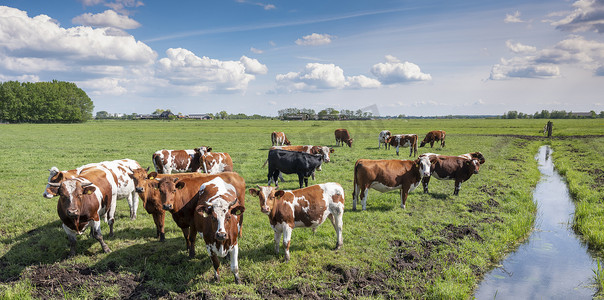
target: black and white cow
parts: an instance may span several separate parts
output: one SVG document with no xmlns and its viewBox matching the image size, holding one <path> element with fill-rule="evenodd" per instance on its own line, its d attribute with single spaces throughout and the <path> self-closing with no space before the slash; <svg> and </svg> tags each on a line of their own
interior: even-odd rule
<svg viewBox="0 0 604 300">
<path fill-rule="evenodd" d="M 303 188 L 303 183 L 308 187 L 308 179 L 313 173 L 316 168 L 321 165 L 324 159 L 324 156 L 320 154 L 311 154 L 300 152 L 275 149 L 269 151 L 268 158 L 268 185 L 270 186 L 271 179 L 278 188 L 278 177 L 280 172 L 287 174 L 298 174 L 300 188 Z"/>
</svg>

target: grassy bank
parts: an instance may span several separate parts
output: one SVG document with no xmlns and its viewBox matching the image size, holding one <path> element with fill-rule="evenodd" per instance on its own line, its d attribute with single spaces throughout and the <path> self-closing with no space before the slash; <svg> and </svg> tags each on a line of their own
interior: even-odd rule
<svg viewBox="0 0 604 300">
<path fill-rule="evenodd" d="M 275 120 L 234 120 L 230 121 L 114 121 L 48 125 L 0 125 L 0 183 L 0 290 L 5 297 L 28 295 L 34 297 L 117 298 L 121 297 L 146 298 L 211 295 L 220 298 L 225 296 L 257 298 L 280 297 L 400 297 L 467 298 L 483 274 L 531 230 L 536 208 L 530 193 L 540 177 L 534 157 L 541 140 L 486 134 L 539 136 L 544 122 L 539 120 L 389 120 L 334 122 L 283 122 Z M 314 236 L 310 230 L 298 229 L 293 231 L 290 263 L 283 263 L 283 252 L 276 256 L 272 251 L 273 232 L 265 215 L 261 214 L 257 198 L 246 195 L 244 235 L 240 240 L 240 274 L 244 285 L 235 285 L 226 260 L 222 260 L 222 283 L 212 283 L 213 267 L 203 244 L 198 240 L 196 257 L 188 260 L 181 232 L 167 215 L 166 242 L 162 243 L 153 238 L 155 230 L 151 216 L 140 206 L 137 220 L 130 221 L 126 201 L 118 201 L 114 237 L 105 239 L 113 252 L 105 255 L 96 241 L 86 234 L 78 238 L 78 256 L 69 259 L 67 241 L 56 212 L 56 201 L 41 198 L 49 168 L 70 169 L 86 163 L 125 158 L 136 159 L 144 168 L 151 165 L 151 154 L 158 149 L 189 149 L 202 145 L 212 146 L 216 152 L 228 152 L 233 158 L 235 170 L 244 177 L 248 188 L 266 184 L 266 168 L 261 168 L 270 145 L 270 133 L 275 130 L 284 131 L 293 144 L 334 145 L 333 130 L 347 127 L 355 140 L 352 148 L 336 147 L 330 163 L 325 165 L 313 183 L 338 182 L 345 188 L 347 209 L 344 215 L 344 247 L 334 252 L 335 234 L 330 222 L 321 225 Z M 406 210 L 401 210 L 398 192 L 382 193 L 370 190 L 367 211 L 351 211 L 353 165 L 358 158 L 397 159 L 394 150 L 377 150 L 377 135 L 383 128 L 396 133 L 418 133 L 421 139 L 428 130 L 442 129 L 447 131 L 447 148 L 420 149 L 420 153 L 431 152 L 452 155 L 481 151 L 487 160 L 478 174 L 462 185 L 460 196 L 452 196 L 454 182 L 431 180 L 429 194 L 423 194 L 419 188 L 409 195 Z M 594 120 L 554 120 L 554 132 L 563 135 L 602 134 Z M 287 174 L 283 189 L 297 188 L 297 177 Z M 407 159 L 407 152 L 403 149 L 399 158 Z M 602 148 L 601 138 L 594 147 Z M 102 224 L 103 233 L 107 232 L 107 224 Z"/>
</svg>

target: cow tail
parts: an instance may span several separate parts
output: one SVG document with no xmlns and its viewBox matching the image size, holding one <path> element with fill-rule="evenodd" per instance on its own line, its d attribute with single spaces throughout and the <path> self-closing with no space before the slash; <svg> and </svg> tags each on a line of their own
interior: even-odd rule
<svg viewBox="0 0 604 300">
<path fill-rule="evenodd" d="M 163 171 L 160 154 L 154 153 L 152 157 L 152 161 L 155 169 L 157 173 L 161 174 L 165 173 Z"/>
<path fill-rule="evenodd" d="M 355 164 L 354 170 L 353 187 L 353 192 L 352 196 L 353 200 L 356 199 L 357 199 L 356 196 L 357 189 L 355 188 L 359 185 L 358 184 L 357 174 L 360 163 L 357 161 Z M 359 189 L 360 191 L 360 188 Z"/>
</svg>

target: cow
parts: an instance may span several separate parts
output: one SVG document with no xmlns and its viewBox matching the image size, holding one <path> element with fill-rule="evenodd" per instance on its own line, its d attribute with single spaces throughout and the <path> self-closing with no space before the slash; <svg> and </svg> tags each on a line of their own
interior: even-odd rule
<svg viewBox="0 0 604 300">
<path fill-rule="evenodd" d="M 249 189 L 250 194 L 259 198 L 261 212 L 266 214 L 274 231 L 274 245 L 275 253 L 279 254 L 279 240 L 283 233 L 283 246 L 285 250 L 285 260 L 289 262 L 290 258 L 289 250 L 292 231 L 295 228 L 311 228 L 315 232 L 318 226 L 322 224 L 328 216 L 334 227 L 336 234 L 336 242 L 335 249 L 341 249 L 343 242 L 342 231 L 345 196 L 344 191 L 340 184 L 331 182 L 329 183 L 319 184 L 304 188 L 293 190 L 278 190 L 269 186 L 257 186 L 258 189 Z"/>
<path fill-rule="evenodd" d="M 155 172 L 147 173 L 149 168 L 145 169 L 134 169 L 131 175 L 130 175 L 134 182 L 136 191 L 143 202 L 143 206 L 148 213 L 152 215 L 156 228 L 156 236 L 161 242 L 165 241 L 165 211 L 162 206 L 159 188 L 159 183 L 158 179 L 169 177 L 178 178 L 207 176 L 203 173 L 190 173 L 168 174 L 159 174 Z"/>
<path fill-rule="evenodd" d="M 233 171 L 233 163 L 231 157 L 228 153 L 212 152 L 205 152 L 201 157 L 201 163 L 204 173 L 211 174 L 217 174 L 223 172 Z"/>
<path fill-rule="evenodd" d="M 303 152 L 311 154 L 319 154 L 323 155 L 325 163 L 330 162 L 330 153 L 334 153 L 334 149 L 330 147 L 324 146 L 304 145 L 299 146 L 273 146 L 268 150 L 279 149 L 286 150 L 290 151 Z M 321 171 L 322 169 L 320 164 L 316 170 Z M 264 167 L 269 162 L 266 160 L 262 167 Z M 282 181 L 284 181 L 280 173 L 279 178 Z M 314 171 L 311 178 L 314 180 Z"/>
<path fill-rule="evenodd" d="M 220 281 L 219 269 L 220 265 L 219 257 L 224 257 L 229 253 L 231 264 L 231 270 L 234 275 L 235 283 L 240 284 L 238 265 L 238 237 L 241 227 L 245 208 L 243 204 L 239 203 L 239 194 L 240 190 L 220 177 L 216 177 L 201 185 L 198 192 L 198 200 L 194 212 L 194 228 L 204 240 L 209 255 L 210 255 L 215 271 L 215 277 L 216 281 Z M 245 185 L 242 190 L 245 194 Z"/>
<path fill-rule="evenodd" d="M 423 141 L 421 142 L 419 147 L 424 147 L 429 142 L 432 149 L 433 147 L 434 142 L 436 142 L 440 141 L 440 143 L 442 149 L 445 145 L 445 138 L 446 134 L 445 131 L 441 130 L 436 130 L 428 132 Z"/>
<path fill-rule="evenodd" d="M 455 156 L 448 156 L 431 153 L 425 153 L 419 157 L 426 157 L 430 159 L 431 165 L 430 176 L 423 177 L 422 184 L 424 189 L 424 193 L 428 193 L 428 185 L 431 177 L 441 180 L 455 180 L 455 184 L 454 195 L 458 195 L 461 184 L 466 181 L 474 174 L 478 174 L 480 166 L 480 159 L 473 158 L 469 159 L 465 157 Z"/>
<path fill-rule="evenodd" d="M 410 147 L 410 156 L 417 156 L 418 147 L 417 142 L 418 138 L 416 134 L 399 134 L 397 135 L 393 135 L 389 137 L 386 141 L 390 146 L 396 147 L 396 151 L 397 157 L 399 154 L 399 147 Z"/>
<path fill-rule="evenodd" d="M 386 150 L 388 145 L 389 146 L 390 145 L 386 143 L 386 140 L 392 135 L 390 131 L 388 130 L 383 130 L 379 133 L 378 140 L 378 149 L 380 149 L 383 143 Z"/>
<path fill-rule="evenodd" d="M 203 146 L 190 150 L 158 150 L 152 155 L 152 159 L 156 172 L 162 174 L 170 174 L 173 172 L 202 172 L 201 159 L 202 155 L 207 152 L 211 152 L 212 148 Z"/>
<path fill-rule="evenodd" d="M 62 180 L 75 178 L 83 172 L 90 169 L 99 167 L 108 170 L 111 175 L 110 182 L 113 187 L 112 195 L 114 203 L 118 199 L 127 199 L 130 210 L 130 217 L 132 220 L 136 219 L 139 198 L 135 190 L 135 185 L 131 178 L 132 171 L 142 167 L 134 160 L 130 159 L 120 159 L 122 160 L 105 161 L 98 163 L 93 163 L 85 165 L 73 170 L 63 171 L 59 171 L 57 167 L 53 167 L 49 170 L 50 174 L 46 188 L 43 196 L 50 199 L 54 197 L 56 193 L 57 185 Z M 62 174 L 59 181 L 59 173 Z"/>
<path fill-rule="evenodd" d="M 351 147 L 353 140 L 350 136 L 349 132 L 345 129 L 336 129 L 334 133 L 335 135 L 336 142 L 336 146 L 343 146 L 345 142 L 349 147 Z"/>
<path fill-rule="evenodd" d="M 468 159 L 477 159 L 480 164 L 481 165 L 485 163 L 485 159 L 482 153 L 480 152 L 471 152 L 473 153 L 468 153 L 461 155 L 458 156 L 461 157 Z"/>
<path fill-rule="evenodd" d="M 182 230 L 188 251 L 191 258 L 195 256 L 195 230 L 193 221 L 195 210 L 198 204 L 198 193 L 201 185 L 215 178 L 219 177 L 227 183 L 235 187 L 237 194 L 239 205 L 244 206 L 245 202 L 244 196 L 245 192 L 245 181 L 241 176 L 234 172 L 225 172 L 214 175 L 204 174 L 198 177 L 182 178 L 183 179 L 172 177 L 159 179 L 159 188 L 161 201 L 163 209 L 169 211 L 177 225 Z M 242 215 L 239 219 L 240 231 L 243 220 Z"/>
<path fill-rule="evenodd" d="M 291 145 L 291 143 L 287 138 L 284 132 L 278 132 L 274 131 L 271 135 L 272 146 L 276 146 L 274 145 L 280 146 L 287 145 Z"/>
<path fill-rule="evenodd" d="M 115 210 L 115 203 L 111 198 L 112 188 L 107 179 L 108 171 L 100 168 L 93 168 L 83 172 L 80 176 L 70 179 L 61 180 L 60 184 L 53 183 L 52 185 L 58 187 L 56 192 L 59 197 L 57 204 L 57 212 L 62 222 L 62 226 L 68 237 L 70 248 L 69 256 L 74 256 L 76 252 L 77 235 L 82 235 L 87 227 L 91 226 L 91 235 L 100 243 L 102 248 L 105 253 L 112 252 L 104 241 L 101 233 L 100 220 L 100 216 L 105 216 L 105 221 L 110 225 L 110 237 L 113 233 L 113 217 Z M 59 177 L 64 176 L 60 172 Z"/>
<path fill-rule="evenodd" d="M 269 187 L 272 179 L 278 189 L 278 176 L 281 172 L 287 174 L 292 174 L 294 173 L 298 175 L 299 183 L 301 189 L 304 181 L 305 186 L 308 186 L 308 179 L 314 172 L 317 167 L 323 163 L 323 155 L 283 150 L 277 149 L 269 150 L 268 159 L 268 183 Z"/>
<path fill-rule="evenodd" d="M 424 177 L 430 175 L 430 162 L 428 157 L 420 157 L 415 160 L 380 160 L 360 159 L 355 163 L 354 174 L 353 205 L 352 209 L 356 211 L 356 204 L 359 196 L 361 197 L 362 205 L 362 209 L 366 211 L 366 203 L 369 189 L 372 188 L 381 192 L 385 192 L 397 189 L 400 189 L 401 208 L 405 208 L 408 194 L 416 188 Z"/>
</svg>

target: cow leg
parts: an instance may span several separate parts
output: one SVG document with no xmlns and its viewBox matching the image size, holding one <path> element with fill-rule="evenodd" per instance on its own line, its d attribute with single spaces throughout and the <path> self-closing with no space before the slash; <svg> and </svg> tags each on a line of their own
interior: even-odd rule
<svg viewBox="0 0 604 300">
<path fill-rule="evenodd" d="M 409 157 L 411 157 L 413 155 L 413 151 L 414 149 L 412 145 L 408 148 L 410 148 L 410 153 Z"/>
<path fill-rule="evenodd" d="M 422 179 L 422 182 L 424 193 L 428 193 L 428 186 L 431 176 L 427 176 Z"/>
<path fill-rule="evenodd" d="M 128 197 L 129 205 L 131 204 L 130 209 L 130 214 L 131 220 L 135 220 L 137 217 L 137 212 L 139 201 L 138 193 L 134 192 L 133 191 L 130 195 L 129 199 Z"/>
<path fill-rule="evenodd" d="M 445 146 L 445 142 L 443 139 L 441 142 L 441 148 L 444 148 Z"/>
<path fill-rule="evenodd" d="M 356 211 L 356 206 L 359 194 L 359 185 L 355 183 L 354 185 L 353 194 L 353 205 L 352 210 L 355 211 Z"/>
<path fill-rule="evenodd" d="M 396 153 L 398 157 L 399 154 L 399 146 L 396 147 Z"/>
<path fill-rule="evenodd" d="M 113 227 L 114 223 L 114 217 L 116 209 L 117 201 L 117 196 L 112 196 L 111 203 L 109 203 L 109 206 L 106 215 L 108 218 L 107 224 L 108 222 L 110 229 L 108 236 L 111 237 L 114 235 L 114 231 Z"/>
<path fill-rule="evenodd" d="M 288 225 L 284 225 L 283 232 L 283 245 L 285 252 L 285 258 L 286 262 L 289 262 L 290 258 L 290 254 L 289 250 L 290 246 L 292 229 L 293 228 Z"/>
<path fill-rule="evenodd" d="M 164 225 L 165 215 L 165 211 L 161 211 L 163 212 L 155 212 L 152 214 L 156 228 L 156 238 L 159 238 L 160 241 L 165 241 Z"/>
<path fill-rule="evenodd" d="M 186 244 L 187 251 L 191 250 L 190 249 L 189 236 L 190 232 L 189 231 L 189 227 L 184 227 L 186 228 L 181 228 Z"/>
<path fill-rule="evenodd" d="M 209 246 L 208 245 L 208 250 L 211 254 L 211 258 L 215 272 L 215 278 L 216 282 L 220 282 L 220 278 L 219 271 L 220 263 L 219 259 L 216 254 L 209 250 Z"/>
<path fill-rule="evenodd" d="M 93 222 L 91 230 L 92 236 L 100 243 L 104 253 L 107 253 L 112 252 L 104 241 L 101 232 L 100 220 L 98 221 L 91 221 Z"/>
<path fill-rule="evenodd" d="M 401 189 L 401 208 L 404 209 L 406 208 L 406 202 L 409 190 L 409 187 L 406 187 L 402 186 Z"/>
<path fill-rule="evenodd" d="M 299 184 L 300 188 L 303 188 L 303 184 L 304 180 L 305 179 L 303 175 L 299 173 L 298 175 L 299 179 Z"/>
<path fill-rule="evenodd" d="M 235 282 L 236 284 L 240 284 L 240 279 L 238 269 L 238 245 L 235 245 L 231 251 L 230 254 L 231 266 L 231 270 L 234 276 Z"/>
<path fill-rule="evenodd" d="M 283 177 L 283 173 L 281 172 L 277 173 L 280 174 L 278 176 L 280 181 L 282 182 L 286 182 Z"/>
<path fill-rule="evenodd" d="M 305 187 L 308 187 L 308 178 L 306 177 L 304 177 L 304 181 Z"/>
<path fill-rule="evenodd" d="M 369 186 L 365 186 L 361 188 L 361 193 L 362 201 L 361 199 L 362 205 L 362 210 L 365 211 L 366 209 L 366 205 L 369 188 Z"/>
<path fill-rule="evenodd" d="M 328 216 L 334 227 L 336 234 L 336 243 L 334 251 L 335 250 L 339 250 L 342 246 L 343 242 L 342 231 L 343 220 L 342 222 L 342 213 L 338 211 L 337 215 L 332 214 L 328 215 Z"/>
<path fill-rule="evenodd" d="M 435 141 L 431 141 L 430 144 L 431 148 L 433 148 L 434 142 Z"/>
<path fill-rule="evenodd" d="M 455 186 L 454 195 L 458 195 L 461 185 L 462 182 L 460 180 L 456 180 L 455 182 Z"/>
<path fill-rule="evenodd" d="M 275 225 L 278 227 L 274 228 L 274 246 L 275 254 L 278 254 L 279 252 L 279 244 L 282 232 L 282 228 L 280 228 L 280 225 Z"/>
<path fill-rule="evenodd" d="M 68 237 L 68 238 L 70 249 L 69 257 L 72 257 L 76 255 L 77 242 L 76 233 L 64 224 L 62 224 L 62 226 Z"/>
<path fill-rule="evenodd" d="M 197 231 L 193 224 L 192 224 L 189 229 L 189 233 L 188 242 L 187 242 L 189 246 L 188 251 L 189 249 L 189 258 L 194 258 L 196 253 L 195 247 L 196 235 Z"/>
</svg>

